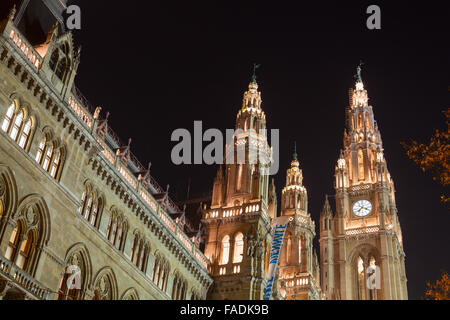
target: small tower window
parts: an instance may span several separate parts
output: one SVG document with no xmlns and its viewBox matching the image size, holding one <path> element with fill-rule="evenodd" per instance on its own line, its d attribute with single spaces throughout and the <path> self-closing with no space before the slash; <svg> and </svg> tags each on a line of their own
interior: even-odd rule
<svg viewBox="0 0 450 320">
<path fill-rule="evenodd" d="M 240 231 L 235 237 L 234 246 L 233 259 L 233 263 L 238 263 L 242 262 L 243 258 L 243 252 L 244 246 L 243 235 Z"/>
<path fill-rule="evenodd" d="M 365 179 L 364 168 L 364 160 L 363 151 L 364 150 L 360 149 L 358 151 L 358 178 L 359 180 L 363 180 Z"/>
<path fill-rule="evenodd" d="M 230 248 L 230 237 L 227 235 L 223 237 L 222 244 L 222 251 L 220 263 L 222 265 L 228 264 L 229 260 Z"/>
</svg>

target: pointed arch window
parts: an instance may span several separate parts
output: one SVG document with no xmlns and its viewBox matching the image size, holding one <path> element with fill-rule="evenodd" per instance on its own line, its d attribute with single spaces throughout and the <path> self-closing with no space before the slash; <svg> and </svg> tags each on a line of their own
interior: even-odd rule
<svg viewBox="0 0 450 320">
<path fill-rule="evenodd" d="M 23 240 L 20 249 L 19 254 L 16 261 L 16 265 L 20 268 L 24 270 L 26 269 L 29 263 L 32 252 L 34 250 L 35 244 L 35 234 L 33 230 L 30 230 L 28 234 L 26 239 Z"/>
<path fill-rule="evenodd" d="M 15 104 L 13 102 L 8 109 L 2 124 L 2 129 L 4 132 L 8 132 L 11 126 L 11 125 L 14 115 Z"/>
<path fill-rule="evenodd" d="M 233 259 L 233 263 L 238 263 L 242 262 L 243 258 L 244 242 L 243 235 L 240 231 L 235 237 L 234 242 Z"/>
<path fill-rule="evenodd" d="M 22 224 L 19 221 L 16 226 L 13 230 L 10 236 L 10 238 L 7 249 L 5 255 L 6 258 L 11 261 L 14 261 L 18 251 L 22 236 L 23 228 Z"/>
<path fill-rule="evenodd" d="M 16 117 L 11 130 L 10 135 L 11 138 L 16 141 L 18 135 L 22 127 L 23 124 L 23 120 L 25 113 L 22 109 Z"/>
<path fill-rule="evenodd" d="M 302 260 L 301 256 L 302 254 L 302 241 L 301 236 L 298 241 L 298 263 L 301 264 Z"/>
<path fill-rule="evenodd" d="M 292 237 L 290 233 L 289 233 L 287 238 L 286 253 L 286 261 L 288 265 L 291 261 L 292 249 Z"/>
<path fill-rule="evenodd" d="M 229 260 L 230 250 L 230 237 L 227 235 L 223 237 L 222 241 L 222 245 L 221 260 L 220 259 L 221 263 L 219 264 L 223 265 L 228 264 Z"/>
<path fill-rule="evenodd" d="M 55 49 L 52 54 L 49 62 L 49 66 L 52 71 L 55 71 L 59 58 L 59 53 L 58 49 Z"/>
<path fill-rule="evenodd" d="M 364 263 L 363 259 L 359 256 L 356 262 L 357 276 L 357 289 L 358 299 L 361 300 L 365 300 L 366 298 L 365 291 L 365 272 Z"/>
<path fill-rule="evenodd" d="M 26 146 L 28 142 L 30 136 L 32 125 L 32 121 L 30 117 L 26 123 L 20 135 L 19 144 L 20 147 L 24 149 Z"/>
</svg>

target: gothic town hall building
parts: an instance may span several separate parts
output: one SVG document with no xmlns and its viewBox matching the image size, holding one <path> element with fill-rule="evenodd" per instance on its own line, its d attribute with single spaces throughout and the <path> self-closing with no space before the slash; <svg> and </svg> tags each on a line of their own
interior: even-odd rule
<svg viewBox="0 0 450 320">
<path fill-rule="evenodd" d="M 395 202 L 394 183 L 384 158 L 381 137 L 360 73 L 350 97 L 343 148 L 335 169 L 335 212 L 326 198 L 317 228 L 308 211 L 308 196 L 298 156 L 294 152 L 279 207 L 274 182 L 269 180 L 268 169 L 273 159 L 265 131 L 267 123 L 256 78 L 252 78 L 237 114 L 235 127 L 239 132 L 225 149 L 224 155 L 236 154 L 238 149 L 243 152 L 244 162 L 229 163 L 219 168 L 212 184 L 213 192 L 209 205 L 201 206 L 201 227 L 194 233 L 185 228 L 183 211 L 150 174 L 150 166 L 142 164 L 131 152 L 129 143 L 122 143 L 108 124 L 108 116 L 102 116 L 101 107 L 92 108 L 74 83 L 80 59 L 80 49 L 75 46 L 70 32 L 65 31 L 62 15 L 66 1 L 37 0 L 21 1 L 0 19 L 0 300 L 80 300 L 155 299 L 194 300 L 217 299 L 264 299 L 272 237 L 271 224 L 277 216 L 288 216 L 289 221 L 280 257 L 272 299 L 300 300 L 313 299 L 407 299 L 407 292 L 402 235 Z M 314 247 L 316 230 L 320 232 L 320 256 Z M 260 153 L 256 161 L 249 161 L 256 149 Z M 42 37 L 36 36 L 36 28 L 42 31 Z"/>
</svg>

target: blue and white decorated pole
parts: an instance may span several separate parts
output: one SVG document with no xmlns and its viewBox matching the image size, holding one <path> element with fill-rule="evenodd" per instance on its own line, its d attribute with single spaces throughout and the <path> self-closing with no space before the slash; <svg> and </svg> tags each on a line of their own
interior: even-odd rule
<svg viewBox="0 0 450 320">
<path fill-rule="evenodd" d="M 268 272 L 268 275 L 266 285 L 264 292 L 264 300 L 270 300 L 270 296 L 271 296 L 277 268 L 279 260 L 279 257 L 283 244 L 284 237 L 287 226 L 289 222 L 289 216 L 281 216 L 273 219 L 273 233 Z"/>
</svg>

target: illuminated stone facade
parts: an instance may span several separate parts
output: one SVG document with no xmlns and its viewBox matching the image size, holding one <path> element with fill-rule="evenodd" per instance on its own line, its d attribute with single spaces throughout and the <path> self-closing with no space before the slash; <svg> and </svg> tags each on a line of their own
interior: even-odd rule
<svg viewBox="0 0 450 320">
<path fill-rule="evenodd" d="M 268 169 L 271 162 L 271 150 L 267 141 L 265 112 L 261 109 L 261 94 L 258 90 L 257 82 L 253 80 L 249 85 L 249 89 L 245 92 L 242 107 L 237 114 L 235 135 L 225 149 L 225 159 L 235 159 L 226 164 L 224 171 L 221 166 L 214 181 L 211 207 L 205 210 L 203 222 L 206 228 L 206 234 L 205 254 L 211 262 L 211 272 L 214 282 L 209 298 L 214 299 L 262 299 L 267 276 L 268 261 L 271 242 L 271 218 L 276 217 L 276 197 L 274 183 L 269 187 Z"/>
<path fill-rule="evenodd" d="M 307 191 L 303 184 L 303 174 L 299 164 L 296 152 L 295 152 L 291 164 L 291 168 L 287 169 L 286 180 L 286 187 L 282 190 L 281 211 L 281 215 L 291 216 L 289 222 L 286 232 L 283 247 L 280 255 L 279 272 L 280 293 L 288 300 L 314 300 L 323 299 L 323 295 L 320 288 L 319 265 L 317 255 L 313 247 L 313 240 L 316 234 L 315 229 L 315 224 L 308 212 L 308 200 Z"/>
<path fill-rule="evenodd" d="M 148 168 L 142 166 L 130 151 L 129 145 L 122 145 L 109 126 L 107 120 L 100 117 L 100 107 L 93 112 L 73 84 L 79 62 L 80 52 L 74 48 L 71 34 L 63 32 L 62 26 L 57 24 L 51 29 L 45 42 L 32 45 L 16 26 L 14 19 L 16 11 L 12 10 L 8 18 L 0 22 L 0 275 L 0 299 L 205 299 L 212 280 L 208 273 L 209 261 L 171 218 L 170 214 L 180 211 L 151 176 Z M 72 265 L 81 270 L 80 288 L 66 286 Z"/>
<path fill-rule="evenodd" d="M 372 108 L 368 103 L 368 95 L 361 78 L 359 67 L 355 89 L 350 89 L 349 96 L 350 104 L 346 111 L 346 129 L 344 133 L 344 149 L 342 150 L 335 169 L 336 211 L 334 216 L 327 197 L 320 218 L 320 260 L 322 289 L 328 299 L 388 299 L 408 299 L 402 235 L 396 208 L 394 182 L 388 171 L 383 152 L 381 137 Z M 373 274 L 373 269 L 378 269 L 378 277 Z"/>
</svg>

